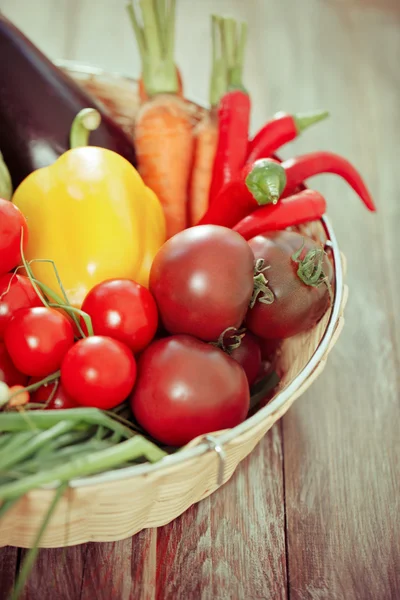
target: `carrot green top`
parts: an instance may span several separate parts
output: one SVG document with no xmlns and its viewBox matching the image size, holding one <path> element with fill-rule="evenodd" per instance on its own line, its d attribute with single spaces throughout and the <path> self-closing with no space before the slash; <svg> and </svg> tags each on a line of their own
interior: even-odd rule
<svg viewBox="0 0 400 600">
<path fill-rule="evenodd" d="M 142 62 L 142 78 L 146 93 L 150 97 L 160 93 L 177 93 L 179 85 L 174 59 L 175 27 L 175 12 L 176 0 L 140 0 L 139 8 L 134 7 L 132 0 L 130 0 L 127 10 L 132 23 Z"/>
</svg>

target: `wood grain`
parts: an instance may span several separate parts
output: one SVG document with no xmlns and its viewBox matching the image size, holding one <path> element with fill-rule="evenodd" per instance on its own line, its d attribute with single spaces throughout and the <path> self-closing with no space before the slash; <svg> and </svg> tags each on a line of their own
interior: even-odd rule
<svg viewBox="0 0 400 600">
<path fill-rule="evenodd" d="M 232 479 L 216 493 L 190 509 L 168 526 L 159 529 L 157 549 L 157 599 L 191 598 L 225 600 L 229 589 L 235 592 L 237 598 L 263 598 L 286 599 L 286 569 L 282 467 L 282 456 L 280 426 L 276 425 L 268 433 L 249 457 L 241 463 Z"/>
<path fill-rule="evenodd" d="M 397 175 L 398 141 L 400 135 L 399 68 L 400 44 L 400 5 L 398 0 L 254 0 L 250 3 L 237 0 L 204 0 L 197 3 L 181 0 L 178 10 L 177 53 L 188 96 L 203 101 L 207 99 L 210 52 L 208 13 L 229 13 L 248 20 L 250 32 L 245 78 L 253 101 L 252 127 L 253 131 L 277 110 L 297 111 L 326 107 L 332 112 L 332 121 L 316 126 L 282 151 L 285 157 L 317 148 L 330 149 L 349 157 L 364 175 L 380 208 L 376 216 L 366 213 L 355 195 L 338 179 L 323 176 L 311 182 L 326 195 L 331 217 L 342 248 L 348 259 L 348 279 L 352 287 L 344 332 L 322 376 L 282 421 L 282 437 L 276 426 L 219 492 L 193 507 L 173 523 L 155 533 L 150 531 L 120 543 L 68 548 L 68 565 L 61 560 L 63 550 L 42 551 L 29 585 L 29 598 L 67 598 L 90 597 L 112 597 L 111 589 L 122 598 L 239 598 L 286 598 L 286 577 L 289 597 L 296 600 L 396 600 L 400 597 L 399 442 L 400 357 L 398 237 L 400 185 Z M 0 0 L 0 7 L 52 57 L 71 58 L 138 76 L 139 66 L 136 49 L 122 8 L 108 0 L 42 0 L 40 13 L 29 0 Z M 0 549 L 0 596 L 12 579 L 16 563 L 15 549 Z M 286 502 L 288 574 L 284 562 L 284 497 Z"/>
<path fill-rule="evenodd" d="M 12 589 L 14 583 L 17 566 L 17 559 L 18 549 L 8 546 L 0 548 L 0 600 L 6 600 Z"/>
</svg>

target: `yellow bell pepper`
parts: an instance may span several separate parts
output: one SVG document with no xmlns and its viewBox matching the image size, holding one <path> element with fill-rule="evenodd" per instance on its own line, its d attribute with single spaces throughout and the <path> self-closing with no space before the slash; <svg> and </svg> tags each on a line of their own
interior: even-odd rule
<svg viewBox="0 0 400 600">
<path fill-rule="evenodd" d="M 55 263 L 63 286 L 72 305 L 79 308 L 88 292 L 98 283 L 111 278 L 130 278 L 147 287 L 152 260 L 166 237 L 165 219 L 161 205 L 156 196 L 144 183 L 135 168 L 117 153 L 103 148 L 88 146 L 73 148 L 62 155 L 54 164 L 31 173 L 17 188 L 12 199 L 28 220 L 29 237 L 25 253 L 26 260 L 41 259 L 51 259 Z M 32 262 L 31 267 L 35 278 L 60 295 L 61 291 L 52 264 L 44 262 Z M 83 124 L 77 122 L 74 126 L 75 130 Z"/>
</svg>

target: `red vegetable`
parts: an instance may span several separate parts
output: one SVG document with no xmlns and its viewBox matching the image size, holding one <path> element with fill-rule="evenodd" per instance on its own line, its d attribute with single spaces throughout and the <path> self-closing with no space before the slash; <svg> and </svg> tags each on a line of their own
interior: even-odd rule
<svg viewBox="0 0 400 600">
<path fill-rule="evenodd" d="M 49 410 L 56 409 L 63 409 L 76 408 L 80 406 L 67 395 L 60 381 L 53 381 L 53 382 L 43 385 L 31 394 L 31 402 L 33 403 L 46 404 L 45 408 Z M 39 378 L 32 378 L 30 384 L 36 383 Z"/>
<path fill-rule="evenodd" d="M 44 307 L 20 309 L 11 320 L 7 326 L 4 337 L 7 350 L 15 366 L 22 372 L 32 376 L 46 376 L 58 370 L 65 355 L 74 342 L 74 335 L 72 325 L 65 316 L 56 310 Z"/>
<path fill-rule="evenodd" d="M 333 270 L 331 264 L 322 247 L 312 239 L 294 232 L 281 231 L 255 237 L 248 242 L 258 263 L 260 294 L 254 293 L 252 305 L 246 316 L 246 324 L 249 330 L 261 338 L 275 338 L 284 339 L 311 328 L 319 321 L 330 305 L 330 288 Z"/>
<path fill-rule="evenodd" d="M 228 92 L 221 97 L 218 109 L 218 139 L 210 190 L 210 205 L 214 202 L 223 185 L 237 177 L 245 162 L 247 151 L 251 103 L 249 96 L 242 83 L 243 60 L 247 33 L 247 26 L 245 22 L 240 25 L 240 31 L 237 23 L 232 19 L 220 19 L 222 41 L 228 68 Z"/>
<path fill-rule="evenodd" d="M 247 331 L 244 335 L 239 346 L 231 351 L 230 355 L 234 360 L 240 364 L 245 372 L 250 387 L 253 384 L 259 373 L 261 365 L 261 352 L 260 345 L 257 338 L 251 333 Z"/>
<path fill-rule="evenodd" d="M 336 154 L 328 152 L 315 152 L 286 160 L 282 165 L 286 172 L 287 181 L 284 196 L 289 196 L 294 193 L 299 185 L 311 177 L 319 174 L 326 173 L 336 174 L 345 180 L 359 196 L 367 208 L 371 211 L 375 211 L 376 209 L 374 202 L 363 180 L 358 172 L 348 160 Z"/>
<path fill-rule="evenodd" d="M 226 227 L 232 227 L 262 205 L 277 202 L 286 184 L 286 176 L 284 170 L 276 160 L 259 160 L 243 169 L 235 180 L 225 185 L 214 202 L 201 220 L 199 224 L 209 224 L 222 225 Z"/>
<path fill-rule="evenodd" d="M 12 316 L 21 308 L 28 308 L 43 305 L 34 289 L 30 281 L 27 277 L 13 273 L 9 273 L 0 276 L 0 340 L 3 339 L 5 329 Z"/>
<path fill-rule="evenodd" d="M 100 283 L 91 290 L 83 302 L 82 310 L 91 316 L 94 333 L 97 335 L 108 336 L 125 344 L 135 353 L 142 351 L 152 340 L 157 330 L 158 322 L 158 312 L 154 298 L 146 288 L 131 280 L 125 279 L 114 279 Z"/>
<path fill-rule="evenodd" d="M 137 382 L 131 398 L 131 405 L 135 417 L 141 426 L 160 442 L 174 446 L 182 446 L 197 436 L 219 430 L 233 427 L 245 420 L 249 407 L 249 388 L 245 373 L 238 363 L 221 350 L 187 335 L 179 335 L 153 342 L 144 352 L 139 361 Z"/>
<path fill-rule="evenodd" d="M 28 378 L 25 374 L 21 373 L 15 366 L 12 361 L 3 342 L 0 342 L 0 382 L 4 382 L 10 387 L 16 385 L 20 385 L 25 386 L 27 382 Z"/>
<path fill-rule="evenodd" d="M 20 246 L 21 244 L 21 230 L 23 230 L 24 240 L 24 248 L 28 238 L 28 230 L 26 221 L 24 216 L 18 208 L 14 204 L 7 200 L 0 198 L 0 275 L 4 274 L 20 264 L 21 258 Z"/>
<path fill-rule="evenodd" d="M 125 400 L 132 390 L 136 377 L 136 365 L 133 355 L 127 346 L 118 341 L 108 337 L 100 336 L 92 336 L 78 341 L 69 351 L 62 362 L 61 371 L 61 384 L 70 398 L 83 406 L 89 406 L 99 408 L 104 410 L 113 408 Z"/>
<path fill-rule="evenodd" d="M 207 341 L 216 341 L 224 330 L 230 327 L 238 328 L 243 322 L 253 290 L 253 280 L 254 258 L 249 246 L 240 235 L 227 228 L 211 225 L 205 225 L 191 228 L 181 232 L 166 242 L 161 248 L 155 258 L 150 273 L 150 289 L 156 300 L 164 327 L 171 333 L 186 333 Z"/>
<path fill-rule="evenodd" d="M 314 190 L 306 189 L 290 197 L 283 199 L 276 205 L 268 205 L 258 209 L 239 222 L 233 229 L 239 233 L 247 240 L 257 235 L 271 231 L 281 230 L 291 226 L 311 221 L 320 219 L 326 211 L 326 201 L 320 193 Z"/>
<path fill-rule="evenodd" d="M 313 124 L 318 122 L 329 116 L 329 113 L 325 111 L 316 111 L 318 112 L 300 113 L 296 115 L 292 115 L 282 112 L 277 113 L 272 120 L 265 124 L 248 144 L 246 164 L 251 164 L 255 161 L 261 158 L 266 158 L 270 156 L 283 145 L 295 139 L 300 133 Z"/>
</svg>

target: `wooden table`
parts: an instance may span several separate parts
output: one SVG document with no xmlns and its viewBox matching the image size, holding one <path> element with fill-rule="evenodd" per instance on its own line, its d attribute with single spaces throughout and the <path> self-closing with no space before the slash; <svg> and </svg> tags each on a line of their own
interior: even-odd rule
<svg viewBox="0 0 400 600">
<path fill-rule="evenodd" d="M 355 600 L 400 599 L 400 379 L 400 285 L 399 252 L 400 200 L 399 165 L 400 110 L 400 5 L 398 0 L 265 0 L 179 0 L 177 53 L 188 97 L 205 100 L 208 92 L 210 12 L 223 12 L 248 19 L 250 32 L 245 79 L 253 99 L 253 130 L 278 110 L 296 111 L 326 107 L 332 112 L 331 120 L 307 132 L 296 143 L 284 148 L 284 157 L 314 149 L 329 149 L 349 157 L 365 176 L 380 209 L 375 216 L 366 211 L 352 191 L 338 178 L 323 176 L 313 182 L 326 196 L 340 245 L 347 256 L 350 293 L 345 329 L 322 376 L 265 438 L 222 489 L 167 526 L 115 543 L 83 545 L 66 549 L 42 550 L 23 598 L 28 600 L 127 599 L 220 600 L 230 599 Z M 0 8 L 53 58 L 67 58 L 136 75 L 139 71 L 138 55 L 121 2 L 113 0 L 0 0 Z M 0 596 L 5 599 L 25 551 L 9 548 L 0 549 Z"/>
</svg>

